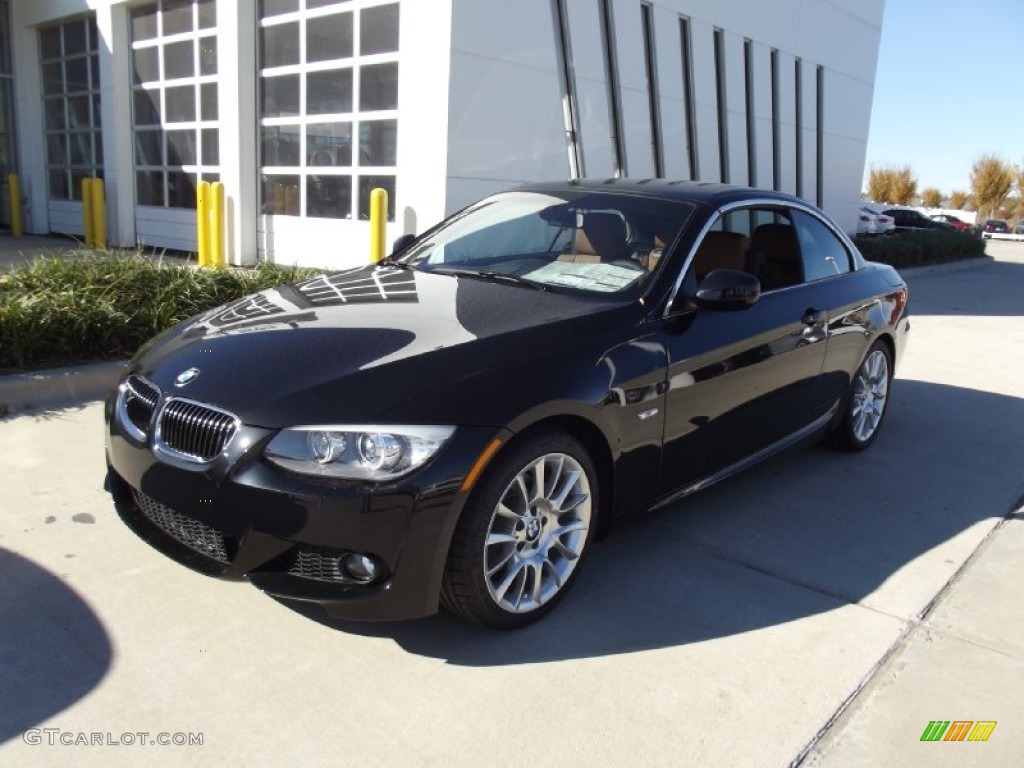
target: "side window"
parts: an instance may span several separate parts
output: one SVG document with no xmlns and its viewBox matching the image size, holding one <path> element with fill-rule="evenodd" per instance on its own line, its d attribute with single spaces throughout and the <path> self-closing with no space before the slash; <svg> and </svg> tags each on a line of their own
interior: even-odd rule
<svg viewBox="0 0 1024 768">
<path fill-rule="evenodd" d="M 713 270 L 723 268 L 747 272 L 757 277 L 766 291 L 798 284 L 803 281 L 799 242 L 794 225 L 785 208 L 753 207 L 731 211 L 716 220 L 697 248 L 690 272 L 697 283 Z"/>
<path fill-rule="evenodd" d="M 851 265 L 849 252 L 829 228 L 814 216 L 795 209 L 792 214 L 800 246 L 804 275 L 804 279 L 808 282 L 830 277 L 850 271 Z"/>
</svg>

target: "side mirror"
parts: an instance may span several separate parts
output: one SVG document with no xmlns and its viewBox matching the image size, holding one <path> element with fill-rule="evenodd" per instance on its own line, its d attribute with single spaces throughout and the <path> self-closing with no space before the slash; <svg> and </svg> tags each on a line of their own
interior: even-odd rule
<svg viewBox="0 0 1024 768">
<path fill-rule="evenodd" d="M 757 302 L 761 293 L 761 286 L 759 280 L 749 273 L 728 269 L 716 269 L 707 274 L 698 286 L 694 299 L 696 306 L 703 309 L 720 310 L 738 310 L 747 308 Z"/>
<path fill-rule="evenodd" d="M 392 251 L 390 255 L 393 257 L 399 254 L 411 245 L 416 239 L 416 234 L 405 234 L 400 236 L 394 241 Z"/>
</svg>

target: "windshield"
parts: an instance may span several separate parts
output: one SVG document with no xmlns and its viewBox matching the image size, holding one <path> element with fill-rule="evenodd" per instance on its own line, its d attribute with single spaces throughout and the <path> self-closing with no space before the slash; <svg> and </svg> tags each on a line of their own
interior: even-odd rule
<svg viewBox="0 0 1024 768">
<path fill-rule="evenodd" d="M 606 193 L 583 192 L 545 193 L 520 191 L 503 193 L 486 199 L 457 214 L 411 246 L 398 260 L 424 271 L 473 275 L 488 279 L 516 280 L 540 287 L 606 294 L 639 294 L 650 281 L 665 253 L 694 209 L 687 203 Z"/>
</svg>

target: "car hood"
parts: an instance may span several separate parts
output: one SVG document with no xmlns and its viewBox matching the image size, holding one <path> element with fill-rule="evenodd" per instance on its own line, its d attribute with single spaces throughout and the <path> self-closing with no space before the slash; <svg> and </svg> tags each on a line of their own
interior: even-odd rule
<svg viewBox="0 0 1024 768">
<path fill-rule="evenodd" d="M 433 391 L 474 373 L 567 343 L 592 329 L 592 316 L 632 305 L 481 280 L 391 267 L 366 266 L 266 290 L 185 321 L 143 347 L 130 369 L 149 379 L 168 394 L 215 404 L 235 412 L 247 424 L 270 427 L 316 422 L 364 422 L 420 394 Z M 192 367 L 199 370 L 193 380 L 179 387 L 175 378 Z"/>
</svg>

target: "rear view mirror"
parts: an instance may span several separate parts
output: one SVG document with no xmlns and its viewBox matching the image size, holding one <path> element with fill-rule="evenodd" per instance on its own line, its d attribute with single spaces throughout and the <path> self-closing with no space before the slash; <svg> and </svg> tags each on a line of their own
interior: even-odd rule
<svg viewBox="0 0 1024 768">
<path fill-rule="evenodd" d="M 761 291 L 760 281 L 750 273 L 729 269 L 716 269 L 708 273 L 698 286 L 693 302 L 699 307 L 705 309 L 730 310 L 745 309 L 758 301 Z"/>
<path fill-rule="evenodd" d="M 416 239 L 416 234 L 405 234 L 400 236 L 394 241 L 392 251 L 390 255 L 393 257 L 398 255 L 412 244 Z"/>
</svg>

